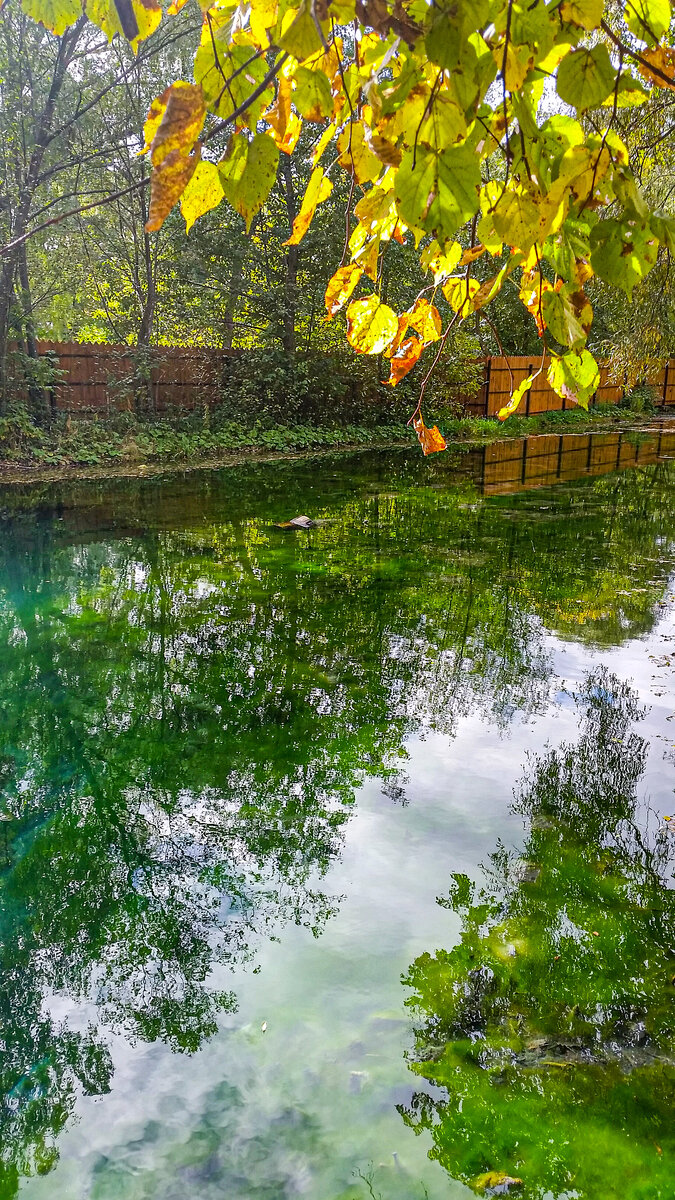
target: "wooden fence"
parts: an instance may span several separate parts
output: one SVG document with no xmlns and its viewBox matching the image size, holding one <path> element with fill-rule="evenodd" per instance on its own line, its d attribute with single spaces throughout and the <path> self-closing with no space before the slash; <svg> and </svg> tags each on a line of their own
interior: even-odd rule
<svg viewBox="0 0 675 1200">
<path fill-rule="evenodd" d="M 227 351 L 211 348 L 156 347 L 142 353 L 130 346 L 42 342 L 38 343 L 38 354 L 50 358 L 61 373 L 60 380 L 50 390 L 53 407 L 66 412 L 79 413 L 112 412 L 140 406 L 159 413 L 172 409 L 188 410 L 217 404 L 227 387 L 227 359 L 247 351 Z M 477 394 L 464 400 L 465 410 L 472 415 L 492 417 L 506 404 L 512 390 L 539 366 L 538 360 L 526 356 L 489 357 L 484 362 L 484 379 Z M 545 368 L 524 397 L 518 412 L 525 415 L 576 407 L 572 401 L 563 401 L 548 385 Z M 656 388 L 658 406 L 675 405 L 675 364 L 674 360 L 648 381 Z M 600 385 L 591 403 L 619 403 L 625 393 L 622 385 L 608 382 L 609 367 L 601 366 Z"/>
<path fill-rule="evenodd" d="M 484 380 L 478 393 L 465 401 L 466 410 L 473 416 L 494 417 L 507 402 L 513 390 L 531 374 L 539 370 L 540 362 L 536 357 L 520 356 L 499 357 L 494 356 L 485 360 Z M 541 372 L 525 395 L 518 410 L 519 415 L 533 415 L 548 411 L 563 411 L 577 407 L 573 401 L 562 400 L 549 385 L 546 374 L 548 367 L 548 358 Z M 655 389 L 657 407 L 675 406 L 675 360 L 666 364 L 665 368 L 650 375 L 647 381 Z M 626 390 L 624 385 L 608 382 L 610 369 L 608 364 L 600 364 L 600 384 L 590 404 L 616 404 L 622 400 Z"/>
<path fill-rule="evenodd" d="M 38 355 L 51 359 L 62 378 L 51 388 L 53 406 L 59 410 L 75 413 L 121 411 L 139 406 L 159 413 L 172 409 L 190 410 L 216 404 L 222 393 L 227 358 L 234 352 L 202 347 L 156 347 L 141 351 L 134 347 L 120 345 L 64 343 L 38 341 Z"/>
</svg>

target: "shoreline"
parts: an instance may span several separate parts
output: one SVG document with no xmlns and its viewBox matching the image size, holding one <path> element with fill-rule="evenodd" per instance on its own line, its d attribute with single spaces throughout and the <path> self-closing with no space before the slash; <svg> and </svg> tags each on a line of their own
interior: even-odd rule
<svg viewBox="0 0 675 1200">
<path fill-rule="evenodd" d="M 117 457 L 94 464 L 75 461 L 51 464 L 27 460 L 20 462 L 0 458 L 0 488 L 57 482 L 111 479 L 150 478 L 162 475 L 223 469 L 251 462 L 261 463 L 343 455 L 380 450 L 416 449 L 418 440 L 404 434 L 405 426 L 401 426 L 401 438 L 378 438 L 375 428 L 372 442 L 365 440 L 328 443 L 325 438 L 330 431 L 317 427 L 317 444 L 279 450 L 259 445 L 243 445 L 197 456 L 193 453 L 178 456 L 164 455 L 160 457 L 132 455 Z M 512 428 L 479 418 L 464 418 L 456 423 L 460 427 L 446 432 L 448 450 L 478 448 L 498 442 L 549 436 L 616 432 L 644 434 L 675 424 L 675 408 L 648 414 L 621 413 L 554 413 L 555 421 L 547 414 L 541 414 L 547 419 L 538 421 L 537 417 L 512 419 Z M 522 428 L 532 424 L 540 426 L 534 429 Z"/>
</svg>

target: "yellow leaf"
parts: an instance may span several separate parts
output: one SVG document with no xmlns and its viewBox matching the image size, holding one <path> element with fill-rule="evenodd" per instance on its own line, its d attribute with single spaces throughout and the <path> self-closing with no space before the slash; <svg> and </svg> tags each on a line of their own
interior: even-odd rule
<svg viewBox="0 0 675 1200">
<path fill-rule="evenodd" d="M 497 415 L 499 420 L 503 421 L 515 412 L 519 406 L 525 393 L 526 393 L 533 383 L 535 376 L 532 374 L 526 377 L 513 393 L 508 403 L 500 409 Z"/>
<path fill-rule="evenodd" d="M 327 319 L 331 318 L 340 310 L 350 297 L 362 276 L 363 268 L 357 264 L 351 263 L 339 268 L 332 277 L 328 284 L 325 295 L 325 303 L 328 314 Z"/>
<path fill-rule="evenodd" d="M 339 163 L 345 170 L 354 175 L 359 184 L 364 184 L 378 178 L 383 169 L 383 164 L 369 147 L 365 139 L 364 125 L 352 122 L 343 130 L 338 139 L 337 146 L 339 154 Z"/>
<path fill-rule="evenodd" d="M 291 9 L 284 14 L 282 29 L 282 33 L 279 39 L 279 45 L 301 63 L 322 49 L 322 43 L 313 18 L 309 0 L 304 1 L 298 9 Z M 328 32 L 328 23 L 324 22 L 325 26 L 324 35 Z"/>
<path fill-rule="evenodd" d="M 261 48 L 269 47 L 270 41 L 268 31 L 277 23 L 279 5 L 277 0 L 255 0 L 250 9 L 250 28 L 256 43 Z"/>
<path fill-rule="evenodd" d="M 325 150 L 335 135 L 336 131 L 336 124 L 330 124 L 323 132 L 312 153 L 311 162 L 312 167 L 316 167 L 322 156 Z"/>
<path fill-rule="evenodd" d="M 418 298 L 413 306 L 406 315 L 408 325 L 419 334 L 424 345 L 437 341 L 440 337 L 442 329 L 442 321 L 437 308 L 427 300 L 423 298 Z"/>
<path fill-rule="evenodd" d="M 143 152 L 150 150 L 153 166 L 157 167 L 165 157 L 176 150 L 187 155 L 192 148 L 201 131 L 205 119 L 206 109 L 201 87 L 184 81 L 177 81 L 152 103 L 144 127 L 146 144 Z"/>
<path fill-rule="evenodd" d="M 186 233 L 189 233 L 192 226 L 199 217 L 219 205 L 224 195 L 218 168 L 214 163 L 200 160 L 186 188 L 181 197 L 180 205 L 182 214 L 186 222 Z"/>
<path fill-rule="evenodd" d="M 479 283 L 471 278 L 453 276 L 448 279 L 442 288 L 444 295 L 455 312 L 463 319 L 474 310 L 473 299 L 480 287 Z"/>
<path fill-rule="evenodd" d="M 113 0 L 85 0 L 83 6 L 89 19 L 98 26 L 110 41 L 117 35 L 124 36 L 130 43 L 135 53 L 140 42 L 148 38 L 158 26 L 162 17 L 162 7 L 154 0 L 124 0 L 115 4 Z"/>
<path fill-rule="evenodd" d="M 40 23 L 47 29 L 58 36 L 62 35 L 66 29 L 75 23 L 82 13 L 82 5 L 81 0 L 22 0 L 22 9 L 34 21 Z"/>
<path fill-rule="evenodd" d="M 313 170 L 302 203 L 301 208 L 295 219 L 291 236 L 283 245 L 297 245 L 303 238 L 314 216 L 316 209 L 331 193 L 333 186 L 332 182 L 327 178 L 321 168 L 317 167 Z"/>
<path fill-rule="evenodd" d="M 398 333 L 398 319 L 396 314 L 390 307 L 383 303 L 376 293 L 366 298 L 352 302 L 347 310 L 347 338 L 354 349 L 359 353 L 374 355 L 385 352 Z"/>
</svg>

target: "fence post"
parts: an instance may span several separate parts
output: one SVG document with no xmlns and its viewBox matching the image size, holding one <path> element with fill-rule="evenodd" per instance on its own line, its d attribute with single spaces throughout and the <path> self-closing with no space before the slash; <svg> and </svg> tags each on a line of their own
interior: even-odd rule
<svg viewBox="0 0 675 1200">
<path fill-rule="evenodd" d="M 527 390 L 526 397 L 526 416 L 529 417 L 530 413 L 531 385 Z M 532 373 L 534 364 L 530 363 L 529 362 L 527 370 L 527 376 L 529 377 Z"/>
<path fill-rule="evenodd" d="M 492 358 L 490 355 L 487 359 L 486 373 L 484 383 L 485 402 L 484 405 L 484 417 L 489 418 L 490 400 L 490 392 L 491 366 Z"/>
<path fill-rule="evenodd" d="M 662 407 L 666 407 L 667 400 L 668 378 L 670 361 L 669 363 L 669 359 L 666 363 L 664 375 L 663 395 L 662 400 Z"/>
</svg>

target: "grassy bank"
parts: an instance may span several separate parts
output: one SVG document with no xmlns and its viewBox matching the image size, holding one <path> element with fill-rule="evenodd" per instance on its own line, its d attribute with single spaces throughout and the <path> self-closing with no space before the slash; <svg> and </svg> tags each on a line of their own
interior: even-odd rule
<svg viewBox="0 0 675 1200">
<path fill-rule="evenodd" d="M 402 422 L 369 426 L 347 425 L 336 427 L 297 424 L 270 428 L 256 425 L 246 428 L 233 422 L 210 425 L 201 414 L 177 419 L 140 419 L 127 414 L 107 420 L 59 419 L 46 428 L 36 424 L 20 410 L 0 419 L 0 472 L 39 474 L 45 470 L 96 467 L 112 469 L 148 465 L 194 465 L 201 462 L 213 463 L 236 454 L 293 453 L 322 449 L 373 448 L 417 443 L 413 431 Z M 440 425 L 447 441 L 482 444 L 509 437 L 520 437 L 546 433 L 595 431 L 638 428 L 653 421 L 653 413 L 636 413 L 618 406 L 604 406 L 587 413 L 580 409 L 528 417 L 511 417 L 503 424 L 493 419 L 460 417 L 443 420 Z"/>
</svg>

